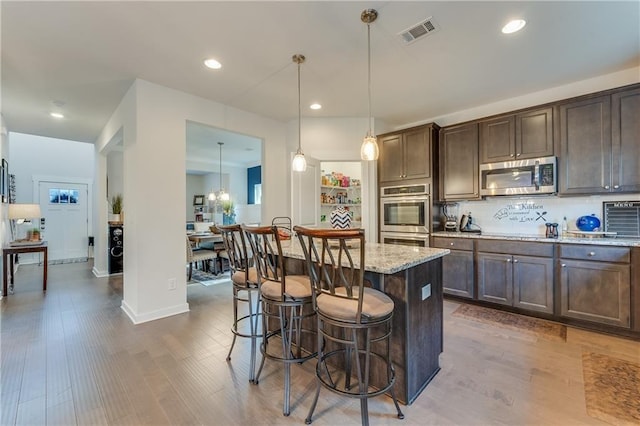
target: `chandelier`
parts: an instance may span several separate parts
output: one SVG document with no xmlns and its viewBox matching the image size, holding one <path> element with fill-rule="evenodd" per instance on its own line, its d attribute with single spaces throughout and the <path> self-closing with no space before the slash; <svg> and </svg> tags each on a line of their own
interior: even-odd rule
<svg viewBox="0 0 640 426">
<path fill-rule="evenodd" d="M 222 142 L 218 142 L 220 154 L 219 171 L 219 180 L 220 188 L 218 192 L 214 192 L 213 190 L 209 193 L 208 198 L 211 201 L 228 201 L 230 198 L 229 193 L 225 192 L 223 187 L 222 168 L 222 146 L 225 144 Z"/>
</svg>

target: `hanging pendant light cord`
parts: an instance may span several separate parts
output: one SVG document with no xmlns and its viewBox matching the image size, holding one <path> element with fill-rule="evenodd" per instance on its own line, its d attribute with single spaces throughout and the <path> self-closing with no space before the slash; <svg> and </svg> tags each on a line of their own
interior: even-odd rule
<svg viewBox="0 0 640 426">
<path fill-rule="evenodd" d="M 371 24 L 367 23 L 368 43 L 368 113 L 369 117 L 368 122 L 368 136 L 371 136 L 371 54 L 370 31 L 370 25 Z"/>
<path fill-rule="evenodd" d="M 299 61 L 297 65 L 298 87 L 298 134 L 299 140 L 298 153 L 301 153 L 301 96 L 300 67 L 300 63 Z"/>
</svg>

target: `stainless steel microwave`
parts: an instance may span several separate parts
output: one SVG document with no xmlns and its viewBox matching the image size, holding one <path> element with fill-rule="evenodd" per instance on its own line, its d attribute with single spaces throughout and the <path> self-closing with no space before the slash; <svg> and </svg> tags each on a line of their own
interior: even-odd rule
<svg viewBox="0 0 640 426">
<path fill-rule="evenodd" d="M 549 194 L 557 193 L 557 157 L 543 157 L 534 159 L 518 160 L 480 165 L 480 195 L 486 196 L 509 195 L 507 196 Z"/>
</svg>

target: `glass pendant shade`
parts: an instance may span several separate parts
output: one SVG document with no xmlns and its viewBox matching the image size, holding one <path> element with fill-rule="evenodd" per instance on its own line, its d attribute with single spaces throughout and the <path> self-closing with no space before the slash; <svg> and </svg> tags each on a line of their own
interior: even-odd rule
<svg viewBox="0 0 640 426">
<path fill-rule="evenodd" d="M 370 30 L 370 24 L 376 20 L 378 15 L 377 11 L 374 9 L 367 9 L 362 12 L 361 17 L 362 22 L 367 23 L 367 50 L 368 68 L 367 72 L 368 92 L 368 120 L 369 128 L 361 146 L 361 159 L 365 161 L 374 161 L 378 159 L 379 153 L 379 149 L 377 143 L 377 139 L 373 133 L 371 124 L 372 120 L 371 107 L 371 53 Z"/>
<path fill-rule="evenodd" d="M 379 153 L 379 149 L 377 143 L 377 138 L 368 133 L 365 137 L 361 146 L 361 159 L 365 161 L 373 161 L 378 159 Z"/>
<path fill-rule="evenodd" d="M 220 190 L 218 197 L 219 200 L 223 201 L 227 201 L 230 199 L 230 195 L 223 190 Z"/>
<path fill-rule="evenodd" d="M 306 160 L 301 148 L 301 106 L 300 71 L 300 65 L 305 62 L 306 59 L 304 55 L 300 54 L 297 54 L 292 57 L 293 62 L 297 64 L 298 102 L 298 148 L 296 153 L 292 161 L 292 170 L 295 172 L 302 172 L 306 171 L 307 165 Z"/>
<path fill-rule="evenodd" d="M 292 161 L 292 167 L 293 171 L 298 172 L 302 172 L 306 171 L 307 165 L 305 157 L 303 153 L 299 150 L 298 150 Z"/>
</svg>

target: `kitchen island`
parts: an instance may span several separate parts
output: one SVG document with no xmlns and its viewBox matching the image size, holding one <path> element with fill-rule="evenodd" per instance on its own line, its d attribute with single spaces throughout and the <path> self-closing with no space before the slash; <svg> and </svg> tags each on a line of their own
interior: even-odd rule
<svg viewBox="0 0 640 426">
<path fill-rule="evenodd" d="M 365 243 L 365 279 L 371 283 L 372 287 L 384 292 L 394 300 L 394 311 L 391 341 L 391 357 L 396 370 L 396 381 L 395 390 L 397 399 L 404 404 L 411 404 L 439 370 L 439 356 L 443 349 L 443 300 L 442 277 L 442 257 L 449 253 L 449 249 L 427 248 L 371 243 Z M 287 273 L 304 273 L 304 255 L 297 239 L 282 242 L 283 255 L 287 258 Z"/>
</svg>

